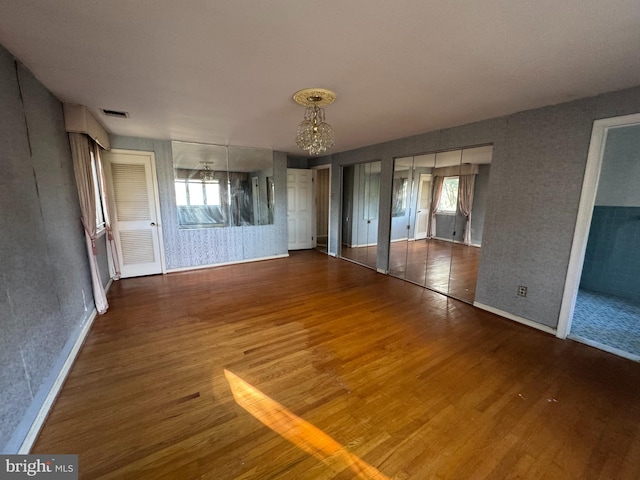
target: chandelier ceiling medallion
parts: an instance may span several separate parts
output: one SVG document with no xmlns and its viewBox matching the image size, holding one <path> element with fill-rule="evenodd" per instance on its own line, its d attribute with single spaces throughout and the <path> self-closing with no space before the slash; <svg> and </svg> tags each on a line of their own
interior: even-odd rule
<svg viewBox="0 0 640 480">
<path fill-rule="evenodd" d="M 305 112 L 304 119 L 298 127 L 296 139 L 297 144 L 303 151 L 308 151 L 310 155 L 319 155 L 334 145 L 334 133 L 333 129 L 325 120 L 324 106 L 332 104 L 335 101 L 336 95 L 333 91 L 321 88 L 308 88 L 297 91 L 293 96 L 294 101 L 299 104 L 306 107 Z"/>
</svg>

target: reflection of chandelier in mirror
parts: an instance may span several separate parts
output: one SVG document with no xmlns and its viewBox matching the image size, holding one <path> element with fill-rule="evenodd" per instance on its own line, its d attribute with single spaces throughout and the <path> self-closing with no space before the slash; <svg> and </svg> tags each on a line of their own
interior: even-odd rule
<svg viewBox="0 0 640 480">
<path fill-rule="evenodd" d="M 200 177 L 203 182 L 213 181 L 214 177 L 214 173 L 209 166 L 211 162 L 199 162 L 203 164 L 203 168 L 200 172 Z"/>
<path fill-rule="evenodd" d="M 334 145 L 334 134 L 333 129 L 325 120 L 324 106 L 329 105 L 334 102 L 336 97 L 335 93 L 327 89 L 315 88 L 309 88 L 297 91 L 293 96 L 294 101 L 299 104 L 306 107 L 304 119 L 298 127 L 296 141 L 297 145 L 303 150 L 307 151 L 312 155 L 319 155 Z"/>
</svg>

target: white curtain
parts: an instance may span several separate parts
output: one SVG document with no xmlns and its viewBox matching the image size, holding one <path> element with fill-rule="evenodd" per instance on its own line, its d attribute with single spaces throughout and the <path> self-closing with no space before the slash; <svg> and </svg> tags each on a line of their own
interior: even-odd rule
<svg viewBox="0 0 640 480">
<path fill-rule="evenodd" d="M 105 177 L 101 156 L 101 152 L 102 148 L 96 143 L 92 141 L 93 150 L 96 163 L 96 167 L 98 176 L 99 188 L 103 201 L 102 207 L 103 207 L 104 220 L 107 237 L 108 245 L 110 249 L 110 262 L 113 273 L 113 280 L 119 280 L 121 276 L 119 254 L 111 226 L 111 221 Z"/>
<path fill-rule="evenodd" d="M 429 238 L 432 238 L 436 236 L 436 213 L 441 196 L 443 188 L 444 176 L 435 176 L 433 182 L 433 196 L 431 206 L 431 210 L 429 230 Z"/>
<path fill-rule="evenodd" d="M 471 245 L 471 217 L 474 193 L 475 175 L 462 175 L 459 177 L 458 200 L 458 208 L 461 213 L 466 216 L 466 222 L 464 234 L 464 243 L 467 245 Z"/>
<path fill-rule="evenodd" d="M 85 232 L 95 305 L 99 314 L 106 313 L 108 305 L 104 288 L 102 284 L 97 260 L 96 235 L 97 229 L 96 220 L 96 202 L 91 163 L 91 147 L 87 136 L 79 133 L 69 133 L 70 142 L 77 188 L 81 211 L 81 219 Z"/>
</svg>

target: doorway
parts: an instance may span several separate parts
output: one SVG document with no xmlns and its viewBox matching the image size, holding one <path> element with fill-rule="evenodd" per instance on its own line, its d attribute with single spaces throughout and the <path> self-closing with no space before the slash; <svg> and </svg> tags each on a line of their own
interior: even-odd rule
<svg viewBox="0 0 640 480">
<path fill-rule="evenodd" d="M 288 244 L 288 250 L 292 250 L 309 249 L 313 248 L 313 212 L 313 171 L 308 169 L 297 169 L 287 168 L 287 198 Z"/>
<path fill-rule="evenodd" d="M 431 188 L 432 174 L 419 173 L 419 184 L 417 198 L 417 204 L 414 232 L 414 240 L 419 240 L 427 238 L 431 200 Z"/>
<path fill-rule="evenodd" d="M 561 338 L 569 338 L 621 356 L 640 361 L 640 193 L 637 186 L 640 181 L 640 165 L 637 154 L 640 149 L 640 114 L 594 121 L 594 123 L 581 200 L 557 334 Z"/>
</svg>

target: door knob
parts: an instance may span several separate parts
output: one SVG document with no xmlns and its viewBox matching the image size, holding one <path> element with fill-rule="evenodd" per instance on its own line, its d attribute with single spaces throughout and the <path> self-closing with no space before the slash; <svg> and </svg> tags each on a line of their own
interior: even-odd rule
<svg viewBox="0 0 640 480">
<path fill-rule="evenodd" d="M 156 226 L 156 223 L 155 222 L 151 222 L 150 226 Z"/>
</svg>

